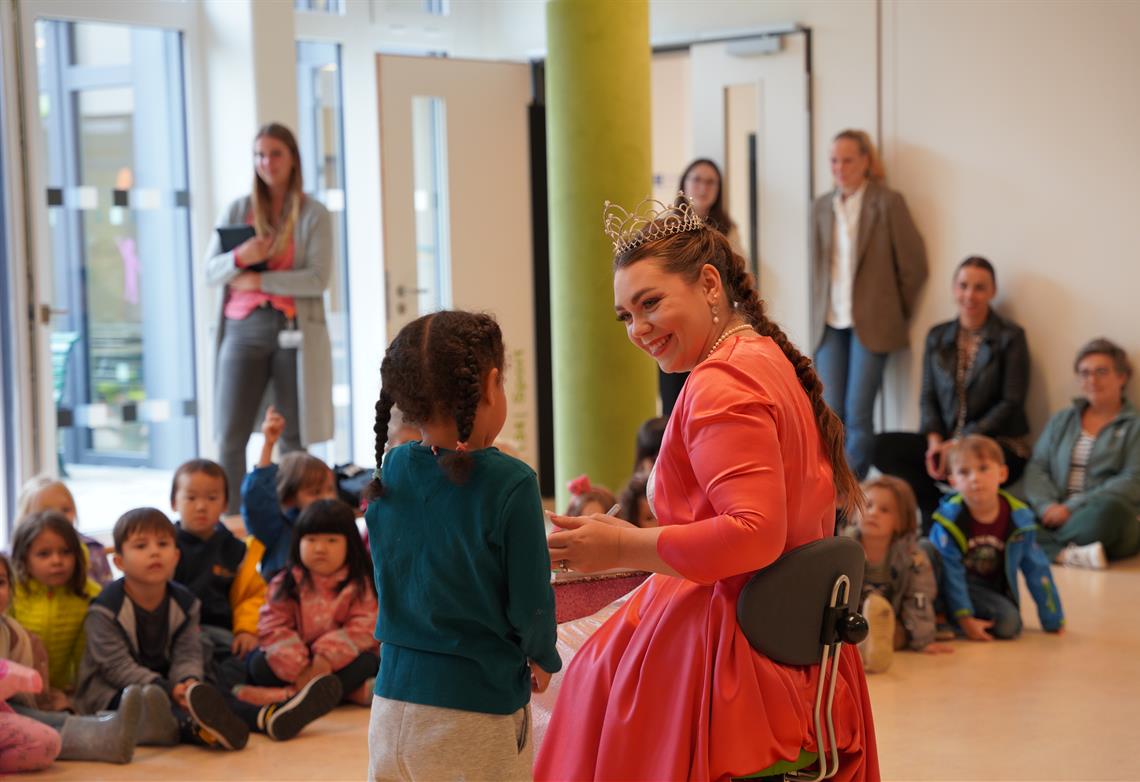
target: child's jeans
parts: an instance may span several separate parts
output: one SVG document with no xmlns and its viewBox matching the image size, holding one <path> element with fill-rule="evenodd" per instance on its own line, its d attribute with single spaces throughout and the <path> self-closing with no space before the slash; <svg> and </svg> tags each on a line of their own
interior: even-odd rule
<svg viewBox="0 0 1140 782">
<path fill-rule="evenodd" d="M 369 678 L 375 677 L 378 671 L 379 659 L 377 655 L 365 651 L 347 665 L 333 673 L 340 681 L 345 698 L 362 686 Z M 291 684 L 280 679 L 275 675 L 269 665 L 263 650 L 258 649 L 248 657 L 249 683 L 260 686 L 275 687 L 283 687 Z"/>
<path fill-rule="evenodd" d="M 1009 597 L 995 590 L 967 572 L 967 586 L 969 597 L 974 609 L 974 617 L 994 622 L 988 631 L 995 639 L 1013 639 L 1020 635 L 1022 628 L 1020 609 Z M 939 588 L 939 594 L 935 602 L 935 611 L 949 616 L 943 593 L 942 564 L 941 556 L 935 547 L 926 539 L 921 539 L 920 546 L 930 559 Z"/>
</svg>

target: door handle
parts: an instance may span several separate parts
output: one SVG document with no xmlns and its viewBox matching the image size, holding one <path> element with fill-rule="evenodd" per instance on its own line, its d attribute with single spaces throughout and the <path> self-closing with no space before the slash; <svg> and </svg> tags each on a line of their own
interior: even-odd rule
<svg viewBox="0 0 1140 782">
<path fill-rule="evenodd" d="M 39 309 L 39 320 L 42 325 L 49 325 L 53 316 L 60 315 L 60 316 L 69 314 L 69 310 L 54 308 L 47 304 L 40 304 Z"/>
<path fill-rule="evenodd" d="M 401 284 L 396 287 L 396 292 L 397 296 L 402 297 L 409 294 L 416 294 L 429 293 L 431 289 L 425 288 L 409 288 Z"/>
</svg>

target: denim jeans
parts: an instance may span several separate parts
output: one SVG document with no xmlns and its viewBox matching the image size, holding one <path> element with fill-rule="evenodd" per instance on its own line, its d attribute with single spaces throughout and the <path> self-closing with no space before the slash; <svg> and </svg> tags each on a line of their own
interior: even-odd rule
<svg viewBox="0 0 1140 782">
<path fill-rule="evenodd" d="M 967 574 L 967 591 L 974 610 L 974 616 L 979 619 L 992 620 L 993 624 L 988 631 L 994 638 L 1006 640 L 1018 637 L 1023 629 L 1019 606 L 1006 595 L 996 591 L 990 586 Z M 938 584 L 939 594 L 935 601 L 935 611 L 950 616 L 943 594 L 943 570 L 941 556 L 930 540 L 924 538 L 920 540 L 920 546 L 930 561 Z"/>
<path fill-rule="evenodd" d="M 827 326 L 822 340 L 815 354 L 816 370 L 824 385 L 823 394 L 825 402 L 833 409 L 846 427 L 845 446 L 848 464 L 860 480 L 865 477 L 871 465 L 874 448 L 874 430 L 873 413 L 874 403 L 881 387 L 888 354 L 869 351 L 857 338 L 853 328 L 837 329 Z"/>
</svg>

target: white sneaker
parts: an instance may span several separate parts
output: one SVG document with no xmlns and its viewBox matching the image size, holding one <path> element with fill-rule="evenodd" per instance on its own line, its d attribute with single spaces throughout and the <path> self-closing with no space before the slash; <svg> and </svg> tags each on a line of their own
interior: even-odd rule
<svg viewBox="0 0 1140 782">
<path fill-rule="evenodd" d="M 1101 542 L 1097 541 L 1091 544 L 1081 546 L 1071 544 L 1061 551 L 1059 558 L 1060 563 L 1067 566 L 1098 570 L 1107 569 L 1107 559 L 1104 548 Z"/>
</svg>

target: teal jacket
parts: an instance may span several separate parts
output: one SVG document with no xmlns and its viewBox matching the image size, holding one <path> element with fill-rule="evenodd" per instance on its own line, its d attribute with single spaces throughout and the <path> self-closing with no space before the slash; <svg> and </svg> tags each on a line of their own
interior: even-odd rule
<svg viewBox="0 0 1140 782">
<path fill-rule="evenodd" d="M 1025 470 L 1025 491 L 1028 501 L 1039 516 L 1053 503 L 1064 503 L 1072 513 L 1093 497 L 1110 496 L 1123 502 L 1140 514 L 1140 414 L 1128 400 L 1118 415 L 1096 436 L 1086 469 L 1084 491 L 1066 500 L 1068 478 L 1071 466 L 1072 451 L 1081 431 L 1081 417 L 1089 402 L 1079 397 L 1074 404 L 1052 416 L 1035 445 L 1032 457 Z"/>
<path fill-rule="evenodd" d="M 1007 539 L 1004 553 L 1005 575 L 1015 604 L 1019 604 L 1017 575 L 1018 569 L 1024 574 L 1027 586 L 1037 605 L 1041 626 L 1047 631 L 1056 632 L 1064 625 L 1064 619 L 1059 594 L 1052 577 L 1048 559 L 1036 543 L 1036 518 L 1028 505 L 1002 490 L 1001 495 L 1010 505 L 1013 530 Z M 967 545 L 966 533 L 956 524 L 964 506 L 962 495 L 955 494 L 945 498 L 933 516 L 934 523 L 929 538 L 942 557 L 942 568 L 938 589 L 953 617 L 974 616 L 974 610 L 969 595 L 963 558 Z"/>
</svg>

